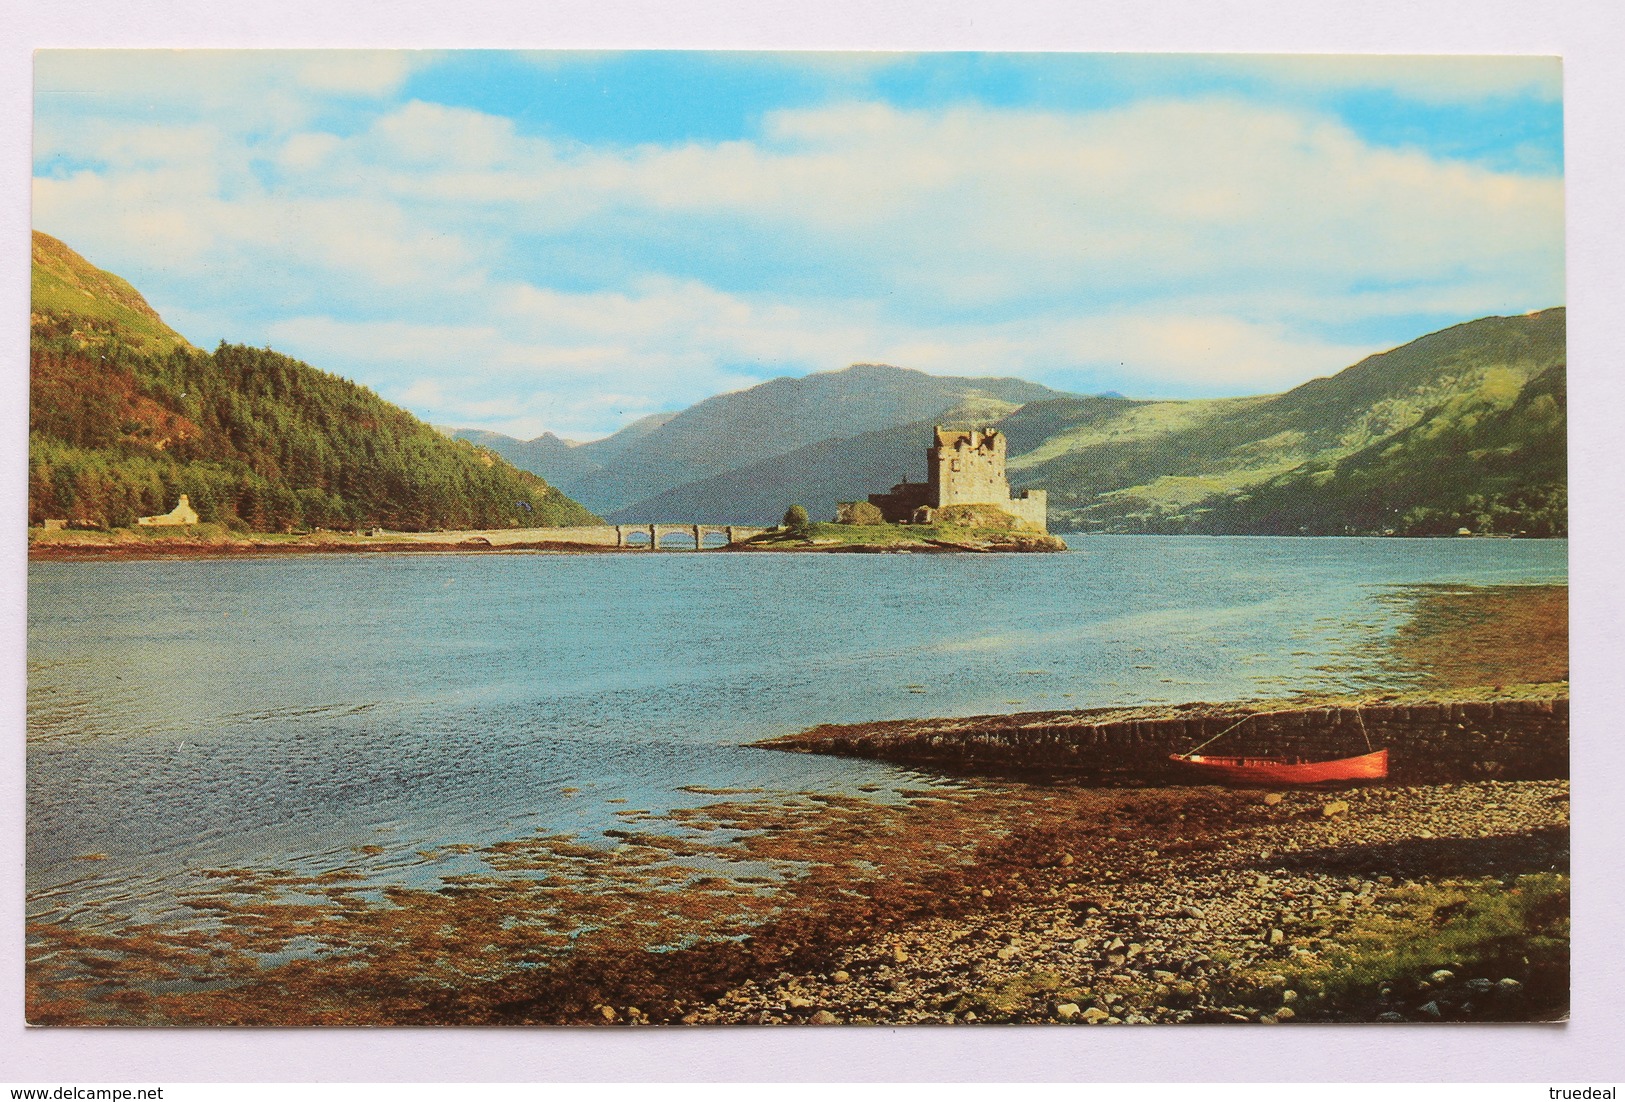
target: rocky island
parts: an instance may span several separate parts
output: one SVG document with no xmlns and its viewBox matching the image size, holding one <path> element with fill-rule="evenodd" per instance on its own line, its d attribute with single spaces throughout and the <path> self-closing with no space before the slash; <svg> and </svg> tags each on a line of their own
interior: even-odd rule
<svg viewBox="0 0 1625 1102">
<path fill-rule="evenodd" d="M 811 524 L 804 508 L 792 504 L 779 528 L 738 545 L 739 550 L 893 553 L 959 551 L 984 552 L 1050 552 L 1067 550 L 1065 541 L 1048 533 L 1047 496 L 1043 490 L 1011 491 L 1007 476 L 1007 444 L 1005 436 L 995 428 L 959 429 L 936 426 L 926 452 L 927 482 L 901 481 L 886 492 L 870 494 L 866 501 L 840 501 L 833 523 Z"/>
<path fill-rule="evenodd" d="M 784 526 L 733 546 L 731 550 L 749 552 L 902 553 L 978 552 L 1054 552 L 1068 549 L 1061 537 L 1025 529 L 1019 523 L 992 523 L 882 524 L 813 523 L 801 526 Z"/>
</svg>

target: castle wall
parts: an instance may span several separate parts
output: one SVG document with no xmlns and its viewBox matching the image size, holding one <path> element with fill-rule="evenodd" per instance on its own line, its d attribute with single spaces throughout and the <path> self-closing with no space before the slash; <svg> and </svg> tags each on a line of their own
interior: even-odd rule
<svg viewBox="0 0 1625 1102">
<path fill-rule="evenodd" d="M 1043 490 L 1025 490 L 1000 506 L 1042 532 L 1047 532 L 1047 492 Z"/>
<path fill-rule="evenodd" d="M 1027 490 L 1012 496 L 1006 474 L 1007 440 L 998 429 L 956 430 L 935 426 L 931 445 L 926 450 L 928 481 L 924 483 L 901 482 L 885 493 L 869 494 L 867 504 L 879 509 L 885 521 L 892 523 L 934 524 L 942 508 L 957 506 L 990 507 L 1006 513 L 1038 532 L 1047 533 L 1047 494 L 1041 490 Z M 857 524 L 860 503 L 845 502 L 837 504 L 837 523 Z"/>
<path fill-rule="evenodd" d="M 889 493 L 869 495 L 868 501 L 880 509 L 885 521 L 892 523 L 909 523 L 917 509 L 932 503 L 932 485 L 925 483 L 904 482 L 894 486 Z"/>
</svg>

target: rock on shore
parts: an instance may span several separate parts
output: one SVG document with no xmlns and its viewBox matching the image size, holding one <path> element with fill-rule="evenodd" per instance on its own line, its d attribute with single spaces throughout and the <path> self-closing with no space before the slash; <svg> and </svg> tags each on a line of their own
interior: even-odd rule
<svg viewBox="0 0 1625 1102">
<path fill-rule="evenodd" d="M 1086 781 L 1167 784 L 1190 778 L 1170 757 L 1223 737 L 1222 753 L 1324 760 L 1367 753 L 1374 747 L 1389 748 L 1389 779 L 1412 784 L 1481 779 L 1540 780 L 1567 776 L 1569 747 L 1569 699 L 1566 684 L 1342 698 L 1038 712 L 823 725 L 762 741 L 758 746 L 783 751 L 832 754 L 996 775 L 1057 774 Z"/>
<path fill-rule="evenodd" d="M 1087 863 L 1057 852 L 1050 881 L 1002 910 L 917 922 L 843 951 L 824 971 L 756 978 L 685 1014 L 683 1023 L 849 1023 L 1056 1022 L 1073 1024 L 1243 1021 L 1273 1023 L 1308 1020 L 1522 1020 L 1554 1013 L 1551 1005 L 1533 1005 L 1522 981 L 1510 976 L 1468 974 L 1439 961 L 1416 976 L 1393 976 L 1357 1011 L 1323 1002 L 1317 992 L 1288 988 L 1285 972 L 1306 972 L 1336 948 L 1339 931 L 1403 908 L 1406 888 L 1442 877 L 1505 876 L 1567 868 L 1567 781 L 1489 782 L 1409 787 L 1373 787 L 1332 794 L 1298 791 L 1259 796 L 1244 811 L 1254 828 L 1181 853 L 1158 853 L 1155 835 L 1123 839 Z"/>
</svg>

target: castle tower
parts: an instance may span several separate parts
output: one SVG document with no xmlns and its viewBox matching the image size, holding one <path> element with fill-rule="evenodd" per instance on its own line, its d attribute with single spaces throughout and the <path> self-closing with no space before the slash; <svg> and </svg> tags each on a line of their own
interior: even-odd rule
<svg viewBox="0 0 1625 1102">
<path fill-rule="evenodd" d="M 927 467 L 929 475 L 929 504 L 935 508 L 957 505 L 990 505 L 1014 515 L 1041 531 L 1047 531 L 1047 494 L 1040 490 L 1023 491 L 1019 496 L 1012 497 L 1006 473 L 1007 439 L 999 430 L 993 428 L 960 430 L 935 426 L 932 444 L 927 450 Z"/>
<path fill-rule="evenodd" d="M 996 428 L 960 430 L 934 426 L 932 443 L 926 450 L 928 481 L 922 484 L 905 481 L 894 486 L 889 493 L 868 495 L 868 502 L 878 508 L 885 519 L 893 523 L 934 523 L 937 511 L 944 507 L 963 505 L 982 505 L 994 507 L 1023 521 L 1040 532 L 1047 532 L 1047 494 L 1042 490 L 1026 490 L 1012 497 L 1006 473 L 1007 440 Z"/>
<path fill-rule="evenodd" d="M 1006 439 L 997 429 L 952 430 L 938 426 L 934 429 L 932 445 L 926 450 L 932 504 L 937 507 L 964 504 L 988 504 L 1003 507 L 1011 499 L 1006 473 Z"/>
</svg>

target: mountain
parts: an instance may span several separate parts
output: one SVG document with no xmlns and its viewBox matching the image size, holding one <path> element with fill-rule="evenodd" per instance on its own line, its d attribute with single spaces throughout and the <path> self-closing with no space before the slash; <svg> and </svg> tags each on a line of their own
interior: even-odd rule
<svg viewBox="0 0 1625 1102">
<path fill-rule="evenodd" d="M 573 444 L 549 432 L 530 440 L 522 440 L 492 431 L 470 429 L 446 430 L 447 434 L 487 449 L 502 457 L 519 469 L 529 471 L 560 487 L 577 484 L 590 475 L 601 470 L 634 443 L 658 429 L 678 414 L 665 412 L 646 416 L 631 423 L 609 437 L 583 444 Z"/>
<path fill-rule="evenodd" d="M 1324 534 L 1498 532 L 1546 535 L 1566 532 L 1565 312 L 1559 308 L 1524 316 L 1484 318 L 1442 330 L 1281 394 L 1218 399 L 1166 401 L 1060 394 L 1014 380 L 937 379 L 900 369 L 869 366 L 767 384 L 700 404 L 624 445 L 600 470 L 573 484 L 617 522 L 679 521 L 700 518 L 747 523 L 774 523 L 791 501 L 806 505 L 814 516 L 831 516 L 835 503 L 887 488 L 905 475 L 919 480 L 932 423 L 994 424 L 1008 436 L 1012 486 L 1049 490 L 1052 526 L 1062 531 Z M 684 476 L 688 478 L 621 505 L 628 492 Z M 851 429 L 923 408 L 919 417 L 857 432 Z M 613 483 L 621 492 L 594 500 L 595 487 Z M 862 397 L 871 382 L 884 396 L 871 404 Z M 844 405 L 821 408 L 814 401 L 834 394 Z"/>
<path fill-rule="evenodd" d="M 1490 493 L 1479 512 L 1505 513 L 1503 527 L 1518 528 L 1514 515 L 1531 510 L 1548 513 L 1562 496 L 1566 473 L 1550 461 L 1565 439 L 1565 312 L 1560 308 L 1517 317 L 1491 317 L 1451 327 L 1276 396 L 1185 402 L 1147 402 L 1094 398 L 1030 404 L 1003 422 L 1011 440 L 1013 485 L 1049 488 L 1053 525 L 1070 531 L 1394 532 L 1420 534 L 1483 526 L 1450 519 L 1470 507 L 1466 499 Z M 1554 529 L 1549 518 L 1529 523 L 1542 532 Z M 1381 486 L 1376 471 L 1403 483 Z M 1444 440 L 1462 451 L 1441 451 Z"/>
<path fill-rule="evenodd" d="M 925 420 L 845 438 L 822 441 L 706 479 L 691 482 L 608 514 L 619 522 L 675 522 L 694 517 L 716 517 L 731 523 L 762 525 L 779 523 L 790 503 L 804 504 L 813 518 L 832 518 L 837 502 L 863 498 L 871 490 L 885 490 L 906 476 L 917 482 L 925 479 L 925 448 L 935 421 Z"/>
<path fill-rule="evenodd" d="M 496 432 L 464 429 L 448 434 L 498 455 L 518 469 L 531 472 L 556 485 L 578 480 L 600 468 L 582 450 L 549 432 L 530 440 L 522 440 Z"/>
<path fill-rule="evenodd" d="M 33 248 L 29 486 L 30 524 L 52 517 L 107 527 L 129 526 L 137 516 L 167 512 L 185 492 L 204 521 L 263 530 L 379 524 L 399 529 L 470 528 L 594 522 L 596 517 L 544 481 L 471 444 L 451 440 L 365 388 L 272 351 L 224 344 L 211 353 L 199 351 L 174 332 L 127 282 L 90 264 L 60 241 L 35 232 Z"/>
<path fill-rule="evenodd" d="M 357 385 L 266 350 L 224 345 L 210 354 L 191 347 L 126 281 L 93 267 L 58 240 L 34 234 L 29 515 L 117 525 L 169 509 L 184 491 L 206 519 L 259 528 L 369 524 L 421 528 L 583 523 L 597 519 L 576 498 L 617 520 L 771 523 L 794 501 L 821 515 L 906 477 L 921 478 L 932 423 L 996 425 L 1008 436 L 1012 486 L 1049 490 L 1052 526 L 1060 531 L 1324 534 L 1566 534 L 1566 315 L 1562 308 L 1455 325 L 1278 395 L 1179 401 L 1072 395 L 1013 378 L 949 378 L 876 363 L 766 383 L 641 420 L 602 440 L 575 446 L 549 434 L 527 441 L 466 430 L 451 440 Z"/>
<path fill-rule="evenodd" d="M 1019 379 L 941 377 L 887 365 L 857 364 L 843 370 L 775 380 L 705 400 L 655 425 L 643 422 L 606 439 L 576 449 L 600 468 L 578 478 L 560 478 L 561 484 L 595 510 L 607 514 L 652 501 L 681 486 L 710 479 L 825 442 L 860 437 L 876 431 L 938 418 L 956 410 L 993 420 L 1031 401 L 1060 397 L 1060 393 Z"/>
<path fill-rule="evenodd" d="M 646 437 L 660 429 L 679 414 L 676 412 L 661 412 L 640 418 L 608 437 L 579 445 L 582 456 L 595 467 L 602 467 L 612 462 L 629 448 Z"/>
<path fill-rule="evenodd" d="M 1192 525 L 1193 530 L 1320 534 L 1389 533 L 1408 535 L 1448 534 L 1464 528 L 1474 532 L 1547 536 L 1565 535 L 1567 529 L 1566 368 L 1556 364 L 1540 372 L 1521 387 L 1509 406 L 1471 395 L 1432 409 L 1416 423 L 1341 460 L 1314 462 L 1214 504 Z"/>
</svg>

